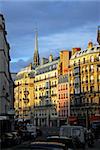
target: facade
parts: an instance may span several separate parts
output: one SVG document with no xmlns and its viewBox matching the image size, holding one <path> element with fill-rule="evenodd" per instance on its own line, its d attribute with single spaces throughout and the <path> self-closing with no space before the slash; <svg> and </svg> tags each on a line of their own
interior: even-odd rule
<svg viewBox="0 0 100 150">
<path fill-rule="evenodd" d="M 34 52 L 33 63 L 22 70 L 17 74 L 15 82 L 15 105 L 16 117 L 23 120 L 28 119 L 32 121 L 34 125 L 39 126 L 59 126 L 70 120 L 75 123 L 82 124 L 86 124 L 88 127 L 88 123 L 91 117 L 95 115 L 100 115 L 100 28 L 98 26 L 98 36 L 97 40 L 99 45 L 95 45 L 91 42 L 88 43 L 88 46 L 84 51 L 79 48 L 72 48 L 72 52 L 67 50 L 62 50 L 60 53 L 60 57 L 54 58 L 51 54 L 48 59 L 43 57 L 41 64 L 40 63 L 39 55 L 38 50 L 38 36 L 36 31 L 35 38 L 35 48 Z"/>
<path fill-rule="evenodd" d="M 88 125 L 89 117 L 96 114 L 99 115 L 100 115 L 100 45 L 98 45 L 94 46 L 92 42 L 89 42 L 88 45 L 87 49 L 83 50 L 82 50 L 78 48 L 74 48 L 72 51 L 72 56 L 70 60 L 69 73 L 69 77 L 70 87 L 69 91 L 70 95 L 71 115 L 73 116 L 77 116 L 78 118 L 79 123 L 86 123 L 88 127 Z"/>
<path fill-rule="evenodd" d="M 6 131 L 7 128 L 11 129 L 12 121 L 14 114 L 13 106 L 14 106 L 13 102 L 14 98 L 13 91 L 13 83 L 10 72 L 10 55 L 9 53 L 10 47 L 7 41 L 6 37 L 7 33 L 5 27 L 5 21 L 3 15 L 0 14 L 0 120 L 5 120 L 5 126 L 3 125 Z M 3 132 L 3 129 L 2 130 Z"/>
<path fill-rule="evenodd" d="M 68 118 L 68 105 L 70 98 L 68 92 L 69 88 L 68 81 L 68 68 L 71 55 L 71 52 L 67 50 L 63 50 L 61 51 L 60 52 L 60 60 L 58 68 L 58 75 L 59 73 L 58 80 L 58 93 L 57 91 L 58 98 L 58 102 L 57 106 L 58 110 L 58 122 L 59 126 L 66 123 L 64 122 L 67 122 Z"/>
<path fill-rule="evenodd" d="M 35 97 L 34 114 L 34 125 L 41 126 L 57 126 L 57 120 L 58 116 L 57 109 L 57 94 L 58 76 L 58 68 L 59 58 L 53 59 L 53 57 L 51 54 L 47 63 L 47 59 L 43 59 L 42 62 L 43 63 L 34 70 L 36 71 L 35 78 Z"/>
<path fill-rule="evenodd" d="M 19 72 L 17 73 L 16 78 L 14 74 L 12 74 L 12 76 L 15 81 L 15 87 L 14 91 L 15 95 L 15 102 L 14 104 L 16 116 L 16 120 L 21 121 L 27 121 L 25 120 L 30 121 L 34 120 L 31 118 L 33 118 L 32 114 L 33 114 L 34 96 L 35 93 L 34 88 L 35 71 L 35 69 L 40 63 L 38 49 L 38 34 L 36 30 L 35 35 L 35 43 L 34 50 L 33 63 L 23 69 Z"/>
<path fill-rule="evenodd" d="M 66 74 L 64 75 L 60 75 L 58 78 L 58 105 L 57 103 L 58 109 L 58 114 L 59 126 L 60 126 L 66 123 L 68 119 L 68 75 Z"/>
<path fill-rule="evenodd" d="M 62 50 L 61 52 L 60 50 L 60 60 L 58 68 L 58 73 L 59 75 L 63 75 L 68 74 L 68 69 L 69 63 L 71 56 L 71 51 L 66 50 Z"/>
<path fill-rule="evenodd" d="M 15 101 L 14 105 L 16 114 L 16 119 L 18 119 L 20 121 L 27 121 L 25 120 L 30 121 L 32 118 L 32 113 L 34 102 L 34 84 L 35 72 L 36 71 L 32 70 L 32 64 L 31 64 L 19 72 L 16 76 L 15 84 L 15 88 L 14 92 L 15 96 Z"/>
</svg>

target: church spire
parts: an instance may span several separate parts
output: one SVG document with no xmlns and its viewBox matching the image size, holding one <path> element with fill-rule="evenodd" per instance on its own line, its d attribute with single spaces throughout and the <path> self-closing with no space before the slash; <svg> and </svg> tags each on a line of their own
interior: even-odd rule
<svg viewBox="0 0 100 150">
<path fill-rule="evenodd" d="M 35 41 L 34 54 L 33 63 L 34 61 L 34 66 L 38 66 L 40 63 L 39 62 L 40 60 L 39 59 L 38 46 L 38 33 L 39 32 L 35 31 Z"/>
<path fill-rule="evenodd" d="M 97 41 L 99 44 L 100 46 L 100 26 L 98 26 L 98 30 L 97 37 Z"/>
</svg>

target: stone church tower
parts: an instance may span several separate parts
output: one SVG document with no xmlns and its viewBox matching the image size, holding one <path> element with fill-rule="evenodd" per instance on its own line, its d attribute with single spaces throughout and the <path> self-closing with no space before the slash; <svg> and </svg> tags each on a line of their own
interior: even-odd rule
<svg viewBox="0 0 100 150">
<path fill-rule="evenodd" d="M 40 63 L 40 60 L 38 50 L 38 33 L 39 32 L 35 31 L 35 47 L 34 52 L 33 63 L 36 68 Z"/>
<path fill-rule="evenodd" d="M 98 27 L 97 40 L 97 41 L 100 46 L 100 26 L 98 26 Z"/>
</svg>

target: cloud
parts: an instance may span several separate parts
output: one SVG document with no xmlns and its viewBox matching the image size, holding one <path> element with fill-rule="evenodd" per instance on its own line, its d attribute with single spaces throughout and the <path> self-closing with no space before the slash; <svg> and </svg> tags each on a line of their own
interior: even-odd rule
<svg viewBox="0 0 100 150">
<path fill-rule="evenodd" d="M 26 67 L 28 65 L 33 61 L 30 59 L 26 61 L 22 60 L 24 59 L 20 59 L 16 62 L 11 62 L 10 64 L 10 68 L 11 72 L 16 72 L 16 73 L 20 71 L 22 67 L 23 68 Z"/>
<path fill-rule="evenodd" d="M 0 5 L 1 11 L 4 15 L 6 23 L 8 41 L 10 44 L 11 49 L 10 51 L 11 55 L 11 59 L 13 60 L 22 58 L 26 63 L 26 60 L 32 56 L 34 51 L 34 30 L 36 26 L 37 26 L 39 34 L 39 49 L 41 57 L 44 55 L 48 56 L 50 52 L 51 53 L 55 53 L 55 48 L 57 54 L 59 53 L 59 49 L 70 49 L 71 47 L 80 46 L 82 47 L 86 45 L 88 41 L 86 40 L 92 39 L 94 42 L 96 38 L 96 34 L 97 26 L 100 25 L 100 15 L 99 17 L 100 11 L 100 7 L 99 9 L 100 2 L 98 1 L 70 1 L 62 1 L 62 2 L 58 0 L 52 1 L 41 0 L 37 1 L 32 0 L 28 1 L 14 1 L 8 0 L 10 1 L 1 1 Z"/>
</svg>

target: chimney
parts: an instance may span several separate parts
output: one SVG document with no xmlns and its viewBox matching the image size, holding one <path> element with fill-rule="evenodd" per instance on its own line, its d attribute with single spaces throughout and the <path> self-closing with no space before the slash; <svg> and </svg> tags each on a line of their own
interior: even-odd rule
<svg viewBox="0 0 100 150">
<path fill-rule="evenodd" d="M 52 53 L 49 57 L 49 62 L 52 62 L 53 61 L 53 57 Z"/>
<path fill-rule="evenodd" d="M 98 26 L 98 27 L 97 40 L 97 41 L 100 46 L 100 26 Z"/>
<path fill-rule="evenodd" d="M 46 58 L 42 58 L 41 65 L 42 63 L 42 65 L 47 63 L 48 61 L 48 59 Z"/>
<path fill-rule="evenodd" d="M 73 56 L 76 52 L 81 50 L 81 48 L 72 48 L 72 54 Z"/>
<path fill-rule="evenodd" d="M 90 50 L 93 46 L 93 45 L 92 41 L 89 41 L 88 43 L 88 47 Z"/>
</svg>

